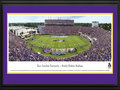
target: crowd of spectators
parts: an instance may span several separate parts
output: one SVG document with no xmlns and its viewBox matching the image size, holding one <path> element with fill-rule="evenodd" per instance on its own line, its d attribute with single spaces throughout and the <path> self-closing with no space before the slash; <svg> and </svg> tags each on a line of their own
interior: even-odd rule
<svg viewBox="0 0 120 90">
<path fill-rule="evenodd" d="M 85 34 L 91 37 L 92 38 L 96 38 L 97 40 L 93 42 L 93 43 L 90 49 L 80 54 L 77 54 L 77 55 L 65 58 L 56 58 L 48 56 L 45 56 L 41 54 L 39 54 L 36 52 L 35 52 L 27 46 L 25 41 L 13 34 L 14 33 L 9 32 L 9 60 L 12 61 L 110 61 L 112 56 L 111 55 L 111 31 L 109 31 L 99 28 L 86 27 L 78 26 L 74 26 L 76 27 L 72 26 L 72 27 L 70 26 L 60 27 L 62 26 L 48 26 L 46 27 L 45 28 L 45 32 L 51 34 L 61 34 L 59 33 L 63 34 L 61 33 L 67 34 L 71 34 L 81 32 L 84 34 Z M 58 29 L 60 30 L 57 30 Z"/>
</svg>

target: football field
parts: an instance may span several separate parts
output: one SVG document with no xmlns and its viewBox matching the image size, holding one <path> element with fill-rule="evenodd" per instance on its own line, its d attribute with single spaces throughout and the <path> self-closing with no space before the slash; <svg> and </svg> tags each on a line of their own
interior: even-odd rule
<svg viewBox="0 0 120 90">
<path fill-rule="evenodd" d="M 87 50 L 91 47 L 91 44 L 88 39 L 85 38 L 85 37 L 74 35 L 59 36 L 45 35 L 38 35 L 34 36 L 30 38 L 29 39 L 27 44 L 29 48 L 31 48 L 36 52 L 38 52 L 44 55 L 53 57 L 60 58 L 69 57 L 74 55 L 79 54 Z M 42 49 L 38 47 L 50 48 L 57 49 L 63 49 L 72 48 L 76 48 L 77 50 L 77 52 L 69 53 L 64 54 L 66 55 L 59 55 L 61 56 L 57 55 L 52 55 L 48 53 L 43 53 Z"/>
</svg>

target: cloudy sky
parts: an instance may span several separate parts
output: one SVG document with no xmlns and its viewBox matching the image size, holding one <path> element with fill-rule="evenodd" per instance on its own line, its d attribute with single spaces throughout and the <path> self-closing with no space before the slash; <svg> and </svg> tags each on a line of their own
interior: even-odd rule
<svg viewBox="0 0 120 90">
<path fill-rule="evenodd" d="M 9 15 L 8 18 L 8 22 L 11 23 L 21 23 L 36 22 L 44 22 L 46 18 L 47 19 L 67 19 L 74 20 L 75 23 L 91 23 L 93 21 L 99 21 L 99 23 L 112 23 L 112 16 L 110 15 L 75 15 L 77 16 L 69 15 L 70 16 L 66 15 L 60 15 L 62 16 L 54 15 L 48 15 L 50 16 L 46 15 L 42 16 L 44 15 Z"/>
</svg>

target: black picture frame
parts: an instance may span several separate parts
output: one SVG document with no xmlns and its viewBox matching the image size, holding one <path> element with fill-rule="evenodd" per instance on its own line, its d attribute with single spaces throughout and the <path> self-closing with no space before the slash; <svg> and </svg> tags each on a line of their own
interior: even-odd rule
<svg viewBox="0 0 120 90">
<path fill-rule="evenodd" d="M 75 90 L 84 89 L 119 89 L 120 87 L 120 66 L 119 64 L 120 60 L 119 62 L 120 56 L 119 58 L 120 49 L 119 44 L 120 46 L 120 30 L 119 32 L 120 26 L 119 24 L 120 20 L 120 1 L 118 0 L 83 0 L 85 1 L 81 0 L 76 0 L 74 1 L 70 0 L 66 0 L 62 1 L 64 0 L 59 1 L 51 0 L 53 1 L 49 0 L 40 0 L 42 1 L 37 0 L 33 1 L 33 0 L 26 1 L 28 0 L 3 0 L 1 1 L 0 10 L 0 23 L 1 27 L 0 28 L 1 30 L 0 34 L 1 38 L 0 51 L 1 49 L 0 57 L 1 55 L 0 64 L 1 64 L 0 69 L 0 79 L 1 77 L 0 88 L 3 89 L 19 89 L 17 88 L 22 89 L 56 89 L 54 90 L 59 89 L 71 89 Z M 24 5 L 29 6 L 34 6 L 38 5 L 42 6 L 46 5 L 53 6 L 63 5 L 61 6 L 68 5 L 66 6 L 73 5 L 82 5 L 80 6 L 88 5 L 93 6 L 97 6 L 101 5 L 99 6 L 105 5 L 107 6 L 112 5 L 116 5 L 117 7 L 118 14 L 117 15 L 117 67 L 118 65 L 117 72 L 117 76 L 118 84 L 116 85 L 99 85 L 95 84 L 89 85 L 47 85 L 49 84 L 45 85 L 25 85 L 27 84 L 19 85 L 4 85 L 3 82 L 3 52 L 2 54 L 3 50 L 3 21 L 3 7 L 4 5 L 13 6 L 17 6 L 21 5 L 20 6 Z"/>
</svg>

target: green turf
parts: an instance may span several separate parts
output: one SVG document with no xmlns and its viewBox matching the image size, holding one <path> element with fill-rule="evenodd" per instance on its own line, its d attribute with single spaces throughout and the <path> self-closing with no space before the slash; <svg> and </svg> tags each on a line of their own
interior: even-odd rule
<svg viewBox="0 0 120 90">
<path fill-rule="evenodd" d="M 87 50 L 91 47 L 91 43 L 84 37 L 73 35 L 69 35 L 66 37 L 51 37 L 51 35 L 43 35 L 39 36 L 41 35 L 38 35 L 34 36 L 29 39 L 27 44 L 29 48 L 32 48 L 35 52 L 39 52 L 44 55 L 53 57 L 60 58 L 69 57 L 74 55 L 79 54 Z M 76 47 L 77 48 L 77 52 L 71 53 L 67 53 L 64 55 L 59 55 L 61 56 L 57 55 L 52 55 L 48 53 L 44 53 L 43 54 L 42 49 L 38 48 L 39 46 L 42 47 L 50 48 L 59 49 L 74 48 Z M 65 40 L 64 42 L 54 41 L 55 40 Z M 28 44 L 31 44 L 35 46 L 31 46 Z"/>
</svg>

